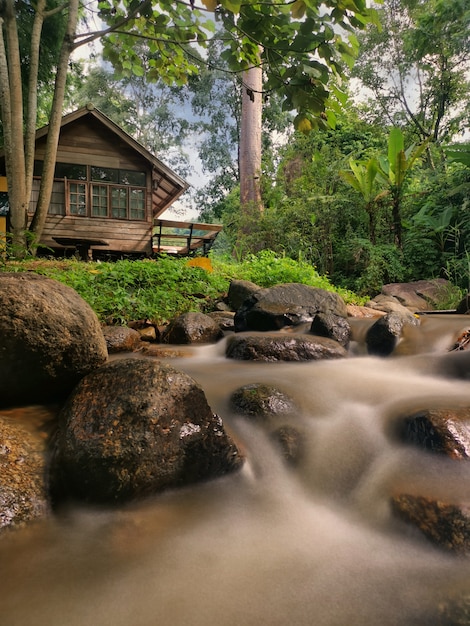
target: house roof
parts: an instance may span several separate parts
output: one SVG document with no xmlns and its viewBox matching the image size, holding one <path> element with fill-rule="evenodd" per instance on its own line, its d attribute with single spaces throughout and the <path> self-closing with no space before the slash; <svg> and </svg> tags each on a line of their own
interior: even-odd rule
<svg viewBox="0 0 470 626">
<path fill-rule="evenodd" d="M 87 105 L 62 117 L 61 128 L 62 128 L 80 119 L 88 117 L 97 120 L 146 160 L 151 165 L 154 183 L 153 196 L 154 217 L 157 217 L 188 189 L 189 184 L 179 176 L 119 126 L 92 104 Z M 49 126 L 44 126 L 36 131 L 36 141 L 47 135 Z"/>
</svg>

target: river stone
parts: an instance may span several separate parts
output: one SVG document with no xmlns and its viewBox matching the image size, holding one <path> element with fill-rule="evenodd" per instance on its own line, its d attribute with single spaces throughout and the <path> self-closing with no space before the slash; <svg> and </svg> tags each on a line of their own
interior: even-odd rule
<svg viewBox="0 0 470 626">
<path fill-rule="evenodd" d="M 431 451 L 444 454 L 454 459 L 470 459 L 470 408 L 457 408 L 455 409 L 426 409 L 406 417 L 401 428 L 401 437 L 405 442 L 412 443 Z"/>
<path fill-rule="evenodd" d="M 284 459 L 289 465 L 296 466 L 301 462 L 304 457 L 305 451 L 305 443 L 304 436 L 294 427 L 290 425 L 283 425 L 271 433 L 271 437 L 272 439 L 280 449 Z"/>
<path fill-rule="evenodd" d="M 396 297 L 382 294 L 378 294 L 374 299 L 366 303 L 367 308 L 371 308 L 381 312 L 390 313 L 396 313 L 406 315 L 410 313 L 410 310 L 402 304 L 400 302 Z"/>
<path fill-rule="evenodd" d="M 44 517 L 49 513 L 48 492 L 46 485 L 45 439 L 31 429 L 6 416 L 0 415 L 0 534 L 6 530 L 25 526 L 30 521 Z"/>
<path fill-rule="evenodd" d="M 222 331 L 234 331 L 234 319 L 235 313 L 232 311 L 213 311 L 206 314 L 218 324 Z"/>
<path fill-rule="evenodd" d="M 466 295 L 460 302 L 457 306 L 456 311 L 457 314 L 465 314 L 470 315 L 470 293 L 467 293 Z"/>
<path fill-rule="evenodd" d="M 248 330 L 263 331 L 278 330 L 285 326 L 299 325 L 307 322 L 311 323 L 315 315 L 319 313 L 330 313 L 347 318 L 347 310 L 345 302 L 338 294 L 318 288 L 296 283 L 287 283 L 259 290 L 250 296 L 237 311 L 235 317 L 235 330 L 239 332 Z"/>
<path fill-rule="evenodd" d="M 54 446 L 51 468 L 51 489 L 55 503 L 69 496 L 85 501 L 99 503 L 121 502 L 155 493 L 166 489 L 217 477 L 237 469 L 242 465 L 242 459 L 234 443 L 225 431 L 221 419 L 213 413 L 200 386 L 188 375 L 169 366 L 150 360 L 127 358 L 106 364 L 82 380 L 71 395 L 59 416 L 59 426 Z"/>
<path fill-rule="evenodd" d="M 458 504 L 445 502 L 428 497 L 409 494 L 401 494 L 393 497 L 391 501 L 392 509 L 396 515 L 405 521 L 413 524 L 430 540 L 437 545 L 455 553 L 463 555 L 470 555 L 470 506 L 466 504 Z"/>
<path fill-rule="evenodd" d="M 408 283 L 393 283 L 387 284 L 382 287 L 381 293 L 387 296 L 393 296 L 404 306 L 412 311 L 422 311 L 435 310 L 446 297 L 452 287 L 450 282 L 445 279 L 437 278 L 438 279 L 413 281 Z"/>
<path fill-rule="evenodd" d="M 391 354 L 395 348 L 401 335 L 402 330 L 405 324 L 416 326 L 419 325 L 419 320 L 415 316 L 408 312 L 404 314 L 392 312 L 378 319 L 368 330 L 366 336 L 366 342 L 368 353 L 372 355 L 382 356 L 386 356 Z"/>
<path fill-rule="evenodd" d="M 226 357 L 241 360 L 264 361 L 270 362 L 281 361 L 304 361 L 343 358 L 347 356 L 347 352 L 342 346 L 332 339 L 307 335 L 301 333 L 290 335 L 286 334 L 268 335 L 233 335 L 228 339 L 226 351 Z"/>
<path fill-rule="evenodd" d="M 259 383 L 253 383 L 241 387 L 232 393 L 229 402 L 230 409 L 247 417 L 254 418 L 267 419 L 271 417 L 282 415 L 282 416 L 296 414 L 295 402 L 287 394 L 272 386 Z"/>
<path fill-rule="evenodd" d="M 54 280 L 32 273 L 0 273 L 0 379 L 1 383 L 0 406 L 4 407 L 19 404 L 44 403 L 67 395 L 81 378 L 102 364 L 107 360 L 107 348 L 100 324 L 93 310 L 74 290 Z"/>
<path fill-rule="evenodd" d="M 217 322 L 207 315 L 195 312 L 189 312 L 181 315 L 172 320 L 163 333 L 161 339 L 163 343 L 180 344 L 193 344 L 214 343 L 223 337 L 223 332 Z"/>
<path fill-rule="evenodd" d="M 351 337 L 351 327 L 348 320 L 345 318 L 337 315 L 320 313 L 314 316 L 310 329 L 312 334 L 324 337 L 328 337 L 334 340 L 347 349 L 349 345 Z"/>
<path fill-rule="evenodd" d="M 261 289 L 261 287 L 250 281 L 244 280 L 232 280 L 229 286 L 227 298 L 228 303 L 233 311 L 237 311 L 248 298 Z"/>
<path fill-rule="evenodd" d="M 131 352 L 140 349 L 142 346 L 141 336 L 137 330 L 131 328 L 119 326 L 106 326 L 102 328 L 109 354 L 123 352 Z"/>
</svg>

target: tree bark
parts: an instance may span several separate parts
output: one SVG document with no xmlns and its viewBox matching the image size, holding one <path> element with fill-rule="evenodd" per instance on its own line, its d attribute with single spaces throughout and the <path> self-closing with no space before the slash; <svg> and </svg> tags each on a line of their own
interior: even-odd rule
<svg viewBox="0 0 470 626">
<path fill-rule="evenodd" d="M 250 212 L 255 211 L 262 212 L 263 208 L 260 183 L 261 167 L 261 134 L 262 112 L 262 66 L 255 66 L 244 72 L 243 77 L 241 120 L 239 163 L 240 177 L 240 199 L 242 212 Z"/>
<path fill-rule="evenodd" d="M 0 41 L 0 104 L 2 112 L 4 135 L 6 172 L 7 178 L 10 209 L 10 223 L 15 245 L 25 247 L 25 232 L 27 225 L 27 207 L 29 200 L 27 196 L 24 149 L 23 116 L 23 108 L 21 74 L 21 66 L 15 6 L 13 0 L 6 0 L 2 4 L 2 11 L 0 15 L 0 30 L 2 34 Z"/>
<path fill-rule="evenodd" d="M 30 70 L 27 99 L 27 106 L 25 130 L 25 156 L 26 196 L 29 200 L 31 196 L 34 167 L 35 147 L 35 140 L 37 117 L 37 100 L 39 61 L 39 55 L 42 29 L 44 21 L 44 13 L 46 6 L 46 0 L 39 0 L 37 4 L 31 38 L 30 55 Z"/>
<path fill-rule="evenodd" d="M 68 66 L 71 53 L 74 47 L 74 37 L 78 21 L 79 7 L 79 0 L 68 0 L 68 20 L 66 30 L 62 44 L 56 77 L 53 101 L 47 137 L 47 141 L 37 207 L 30 228 L 39 240 L 43 231 L 52 192 L 57 151 L 60 132 Z"/>
</svg>

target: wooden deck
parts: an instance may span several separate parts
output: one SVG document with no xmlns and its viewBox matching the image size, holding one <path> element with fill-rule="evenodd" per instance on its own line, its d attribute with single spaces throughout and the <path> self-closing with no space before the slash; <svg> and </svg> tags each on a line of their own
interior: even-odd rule
<svg viewBox="0 0 470 626">
<path fill-rule="evenodd" d="M 162 253 L 181 256 L 192 256 L 201 252 L 204 256 L 208 253 L 214 242 L 217 236 L 222 229 L 222 225 L 216 224 L 197 223 L 163 220 L 158 218 L 154 220 L 153 235 L 153 251 L 156 255 Z"/>
</svg>

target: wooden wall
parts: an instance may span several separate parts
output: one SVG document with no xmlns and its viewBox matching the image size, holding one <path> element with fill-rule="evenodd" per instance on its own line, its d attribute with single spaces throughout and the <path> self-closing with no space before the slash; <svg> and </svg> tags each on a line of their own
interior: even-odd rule
<svg viewBox="0 0 470 626">
<path fill-rule="evenodd" d="M 130 169 L 147 172 L 146 221 L 117 220 L 109 218 L 93 218 L 65 215 L 48 215 L 42 238 L 41 243 L 54 249 L 64 248 L 55 242 L 53 238 L 71 238 L 98 239 L 108 242 L 108 246 L 91 247 L 104 252 L 138 253 L 151 255 L 152 249 L 151 238 L 153 221 L 152 204 L 152 176 L 149 162 L 122 140 L 97 121 L 88 117 L 84 119 L 79 119 L 69 125 L 62 128 L 57 155 L 57 162 L 91 165 L 122 169 Z M 36 160 L 42 160 L 45 149 L 45 137 L 36 143 Z M 37 192 L 33 192 L 30 210 L 34 211 Z M 58 180 L 54 185 L 56 192 L 56 197 L 60 197 Z"/>
</svg>

